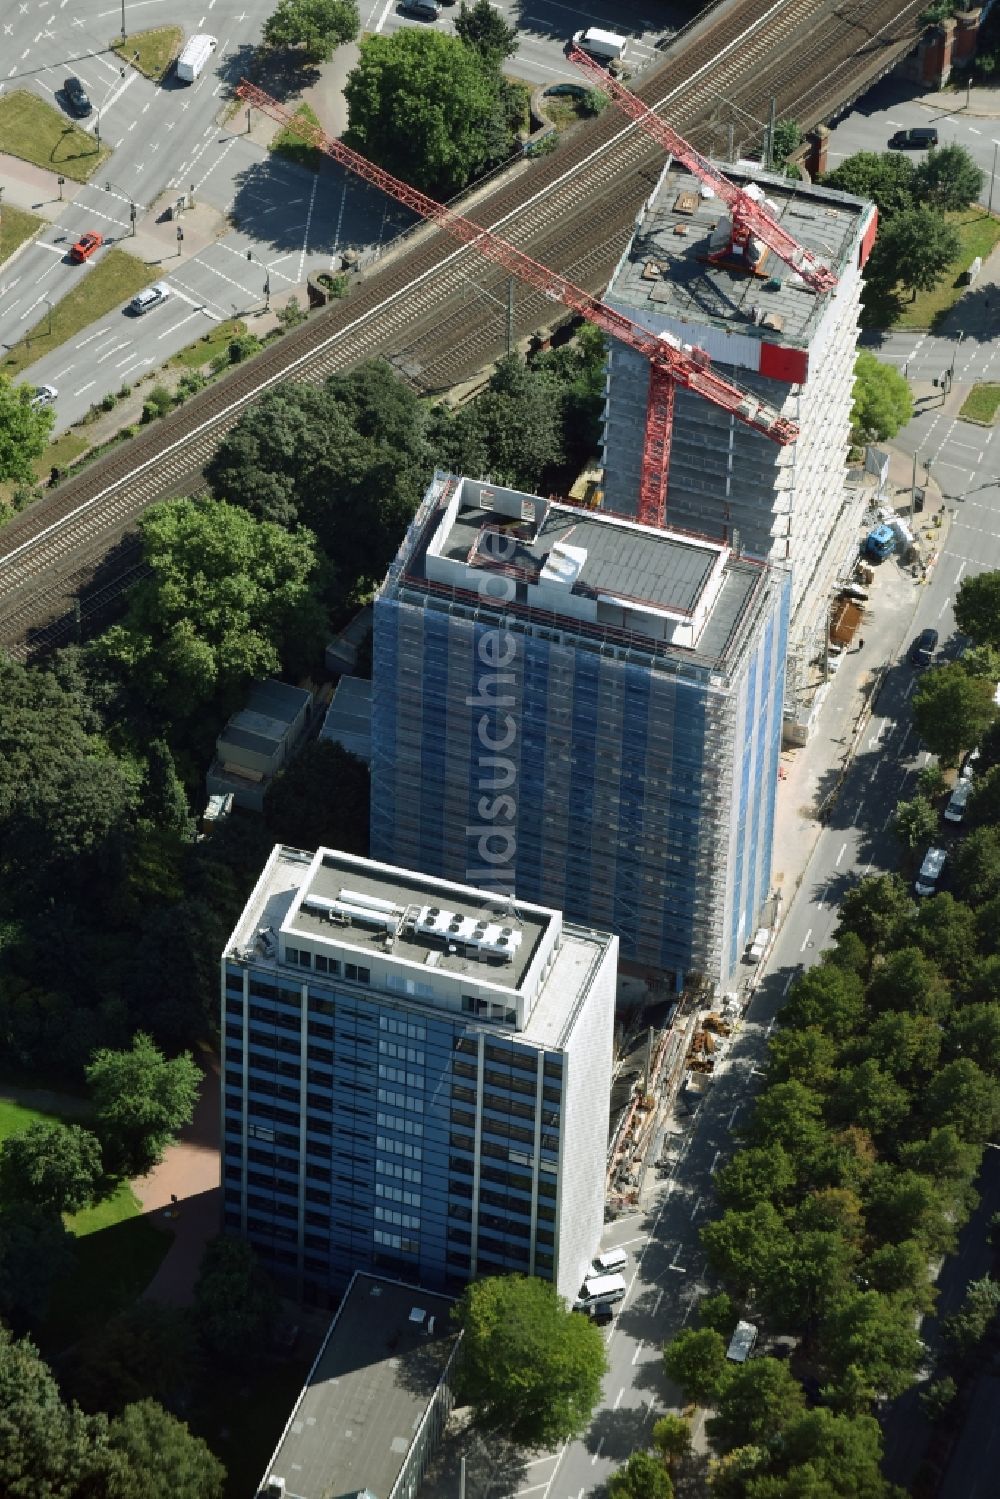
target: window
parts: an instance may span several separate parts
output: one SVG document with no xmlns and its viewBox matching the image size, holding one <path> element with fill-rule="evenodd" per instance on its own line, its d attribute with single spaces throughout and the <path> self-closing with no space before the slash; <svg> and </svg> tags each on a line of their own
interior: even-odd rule
<svg viewBox="0 0 1000 1499">
<path fill-rule="evenodd" d="M 301 967 L 307 968 L 311 967 L 312 959 L 311 953 L 307 950 L 300 950 L 299 955 L 299 963 Z"/>
<path fill-rule="evenodd" d="M 290 964 L 297 964 L 299 961 L 299 950 L 292 947 L 286 946 L 285 951 L 285 960 Z"/>
<path fill-rule="evenodd" d="M 357 971 L 357 978 L 359 983 L 368 984 L 370 981 L 370 968 L 363 966 L 358 966 Z"/>
<path fill-rule="evenodd" d="M 314 954 L 314 966 L 317 972 L 328 972 L 328 960 L 326 956 L 321 954 Z"/>
<path fill-rule="evenodd" d="M 348 980 L 357 980 L 358 970 L 357 965 L 345 962 L 344 967 L 344 977 Z"/>
</svg>

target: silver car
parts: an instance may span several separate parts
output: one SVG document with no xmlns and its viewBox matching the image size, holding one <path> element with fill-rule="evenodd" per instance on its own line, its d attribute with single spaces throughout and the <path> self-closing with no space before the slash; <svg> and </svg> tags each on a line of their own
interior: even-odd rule
<svg viewBox="0 0 1000 1499">
<path fill-rule="evenodd" d="M 42 384 L 36 387 L 31 400 L 31 406 L 36 409 L 49 406 L 55 402 L 58 392 L 54 386 Z"/>
<path fill-rule="evenodd" d="M 128 304 L 127 311 L 136 316 L 141 316 L 167 300 L 170 295 L 170 290 L 165 282 L 160 281 L 154 283 L 140 291 Z"/>
</svg>

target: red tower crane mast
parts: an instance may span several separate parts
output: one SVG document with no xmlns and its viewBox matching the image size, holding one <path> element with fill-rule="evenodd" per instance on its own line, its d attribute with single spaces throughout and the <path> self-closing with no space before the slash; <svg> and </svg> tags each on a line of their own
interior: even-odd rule
<svg viewBox="0 0 1000 1499">
<path fill-rule="evenodd" d="M 757 198 L 725 177 L 712 162 L 702 155 L 672 127 L 611 75 L 604 66 L 574 45 L 568 55 L 570 60 L 590 76 L 596 87 L 611 96 L 621 109 L 714 193 L 727 207 L 731 225 L 730 243 L 727 249 L 709 254 L 709 260 L 720 261 L 732 258 L 734 250 L 747 260 L 751 236 L 770 248 L 816 292 L 829 292 L 838 285 L 837 277 L 780 225 Z"/>
<path fill-rule="evenodd" d="M 697 393 L 748 426 L 784 446 L 798 438 L 798 426 L 759 399 L 755 394 L 712 371 L 708 354 L 667 333 L 650 332 L 552 270 L 539 263 L 501 237 L 396 178 L 307 121 L 295 116 L 257 86 L 241 81 L 236 94 L 288 128 L 350 170 L 441 228 L 515 277 L 564 306 L 647 358 L 651 368 L 638 513 L 639 522 L 661 528 L 665 525 L 666 491 L 675 389 L 678 385 Z"/>
</svg>

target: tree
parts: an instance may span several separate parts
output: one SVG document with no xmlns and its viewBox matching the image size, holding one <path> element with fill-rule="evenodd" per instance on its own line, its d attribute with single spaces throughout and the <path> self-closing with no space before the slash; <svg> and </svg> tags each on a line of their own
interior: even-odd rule
<svg viewBox="0 0 1000 1499">
<path fill-rule="evenodd" d="M 841 1073 L 831 1099 L 831 1110 L 843 1123 L 856 1123 L 876 1137 L 887 1136 L 891 1139 L 907 1117 L 911 1104 L 910 1095 L 874 1057 L 869 1057 L 855 1067 Z"/>
<path fill-rule="evenodd" d="M 796 1230 L 783 1254 L 773 1256 L 761 1281 L 759 1293 L 763 1306 L 782 1326 L 805 1331 L 811 1328 L 822 1309 L 852 1287 L 851 1276 L 858 1258 L 857 1248 L 846 1240 L 838 1230 Z"/>
<path fill-rule="evenodd" d="M 518 48 L 518 35 L 516 27 L 509 26 L 501 14 L 486 0 L 476 0 L 471 6 L 462 0 L 458 17 L 455 21 L 455 33 L 465 45 L 477 53 L 489 69 L 499 70 L 506 58 L 513 56 Z"/>
<path fill-rule="evenodd" d="M 822 1132 L 822 1098 L 817 1092 L 795 1079 L 770 1086 L 759 1098 L 750 1127 L 754 1141 L 765 1143 L 776 1141 L 782 1145 L 793 1159 L 805 1149 L 813 1148 Z"/>
<path fill-rule="evenodd" d="M 970 1058 L 963 1057 L 944 1065 L 927 1084 L 922 1096 L 922 1105 L 928 1122 L 940 1126 L 953 1125 L 964 1141 L 981 1144 L 991 1139 L 1000 1125 L 1000 1083 L 988 1075 Z"/>
<path fill-rule="evenodd" d="M 53 1283 L 71 1269 L 73 1261 L 73 1242 L 60 1217 L 33 1205 L 21 1202 L 4 1208 L 0 1213 L 0 1316 L 20 1331 L 34 1327 L 44 1320 Z"/>
<path fill-rule="evenodd" d="M 88 1130 L 77 1125 L 51 1121 L 31 1124 L 24 1130 L 7 1138 L 0 1147 L 0 1199 L 7 1205 L 15 1203 L 32 1204 L 42 1211 L 56 1215 L 75 1212 L 95 1199 L 103 1173 L 100 1147 L 96 1137 Z"/>
<path fill-rule="evenodd" d="M 943 1320 L 941 1330 L 946 1341 L 959 1358 L 966 1358 L 984 1341 L 1000 1310 L 1000 1285 L 988 1277 L 969 1284 L 961 1306 L 958 1311 Z"/>
<path fill-rule="evenodd" d="M 33 407 L 34 388 L 29 385 L 14 386 L 8 376 L 0 374 L 0 482 L 13 480 L 25 484 L 35 483 L 34 462 L 45 450 L 55 419 L 53 407 Z"/>
<path fill-rule="evenodd" d="M 937 1065 L 942 1043 L 941 1021 L 931 1015 L 910 1013 L 904 1009 L 883 1013 L 873 1023 L 861 1044 L 867 1055 L 866 1060 L 873 1060 L 892 1078 L 914 1084 L 931 1074 Z M 856 1070 L 851 1076 L 854 1087 L 862 1075 Z M 858 1123 L 865 1122 L 859 1116 Z"/>
<path fill-rule="evenodd" d="M 947 144 L 929 149 L 925 160 L 916 167 L 914 173 L 914 187 L 917 200 L 931 205 L 940 212 L 950 210 L 957 211 L 978 200 L 983 185 L 984 175 L 966 148 L 958 144 Z"/>
<path fill-rule="evenodd" d="M 954 607 L 956 626 L 961 633 L 970 636 L 977 644 L 985 644 L 1000 648 L 1000 571 L 994 570 L 969 575 L 962 580 L 955 598 Z"/>
<path fill-rule="evenodd" d="M 920 902 L 912 939 L 934 963 L 939 971 L 954 983 L 966 983 L 974 970 L 977 948 L 976 917 L 969 907 L 958 901 L 949 892 L 941 892 Z"/>
<path fill-rule="evenodd" d="M 786 1426 L 781 1441 L 782 1460 L 788 1478 L 787 1499 L 825 1499 L 829 1496 L 852 1496 L 856 1499 L 899 1499 L 900 1492 L 881 1477 L 881 1436 L 878 1422 L 869 1414 L 847 1416 L 822 1407 L 801 1414 Z M 779 1499 L 782 1490 L 771 1492 L 769 1499 Z"/>
<path fill-rule="evenodd" d="M 769 1202 L 763 1201 L 744 1213 L 728 1209 L 721 1218 L 705 1225 L 700 1234 L 713 1271 L 742 1294 L 771 1280 L 777 1267 L 786 1264 L 792 1248 L 789 1230 L 778 1210 Z"/>
<path fill-rule="evenodd" d="M 943 1186 L 962 1187 L 970 1184 L 978 1172 L 982 1157 L 982 1149 L 963 1140 L 954 1125 L 934 1126 L 924 1139 L 910 1141 L 900 1147 L 898 1154 L 902 1166 L 929 1177 Z"/>
<path fill-rule="evenodd" d="M 916 782 L 918 793 L 929 801 L 933 802 L 941 796 L 947 788 L 947 780 L 943 770 L 935 761 L 929 761 L 917 773 Z"/>
<path fill-rule="evenodd" d="M 906 849 L 913 850 L 927 843 L 936 834 L 938 823 L 938 813 L 931 803 L 922 796 L 918 795 L 908 801 L 897 802 L 893 819 L 893 829 Z"/>
<path fill-rule="evenodd" d="M 325 616 L 315 593 L 317 562 L 314 537 L 303 529 L 291 535 L 275 525 L 258 522 L 241 509 L 212 500 L 177 499 L 154 505 L 139 518 L 144 558 L 151 575 L 133 588 L 124 622 L 111 628 L 102 638 L 102 655 L 125 673 L 141 678 L 143 697 L 180 722 L 200 703 L 219 694 L 235 695 L 252 679 L 280 672 L 284 662 L 303 664 L 318 652 L 325 629 Z"/>
<path fill-rule="evenodd" d="M 770 1043 L 768 1075 L 769 1081 L 780 1082 L 792 1079 L 824 1089 L 833 1079 L 837 1065 L 837 1046 L 833 1038 L 818 1027 L 808 1027 L 804 1029 L 784 1030 L 774 1035 Z"/>
<path fill-rule="evenodd" d="M 928 1254 L 944 1252 L 953 1240 L 955 1230 L 949 1219 L 949 1204 L 944 1198 L 939 1184 L 913 1170 L 896 1168 L 885 1161 L 875 1167 L 869 1184 L 866 1216 L 872 1241 L 877 1244 L 915 1239 L 922 1244 Z"/>
<path fill-rule="evenodd" d="M 112 1452 L 127 1459 L 128 1473 L 121 1485 L 114 1490 L 116 1499 L 185 1499 L 221 1499 L 226 1479 L 226 1470 L 201 1438 L 192 1435 L 187 1425 L 167 1412 L 154 1401 L 147 1399 L 127 1406 L 108 1426 L 108 1444 Z"/>
<path fill-rule="evenodd" d="M 845 1040 L 855 1032 L 861 1022 L 864 1006 L 864 986 L 858 974 L 835 963 L 822 962 L 805 971 L 792 985 L 787 1003 L 779 1013 L 779 1024 L 790 1029 L 802 1030 L 817 1029 L 828 1035 L 835 1041 Z"/>
<path fill-rule="evenodd" d="M 141 813 L 157 829 L 168 831 L 185 840 L 192 838 L 194 826 L 186 793 L 177 772 L 171 751 L 164 740 L 158 739 L 149 744 L 146 754 L 146 769 L 142 788 Z"/>
<path fill-rule="evenodd" d="M 590 1421 L 607 1364 L 599 1330 L 588 1319 L 572 1313 L 551 1285 L 534 1277 L 512 1275 L 485 1278 L 467 1287 L 455 1312 L 464 1331 L 457 1394 L 474 1408 L 477 1423 L 522 1445 L 546 1448 L 580 1433 Z"/>
<path fill-rule="evenodd" d="M 780 1143 L 772 1142 L 761 1146 L 753 1146 L 737 1151 L 715 1175 L 714 1184 L 717 1197 L 723 1207 L 746 1211 L 763 1201 L 780 1202 L 795 1187 L 796 1175 L 793 1162 Z"/>
<path fill-rule="evenodd" d="M 933 1308 L 933 1298 L 928 1282 L 928 1262 L 926 1248 L 916 1240 L 909 1239 L 896 1243 L 888 1243 L 873 1250 L 861 1264 L 861 1284 L 864 1289 L 873 1289 L 884 1295 L 908 1297 L 916 1309 L 926 1313 Z"/>
<path fill-rule="evenodd" d="M 29 1340 L 16 1341 L 8 1329 L 0 1325 L 0 1490 L 7 1499 L 74 1499 L 94 1491 L 85 1486 L 93 1470 L 93 1447 L 100 1425 L 74 1407 L 65 1406 L 51 1372 Z"/>
<path fill-rule="evenodd" d="M 727 1383 L 733 1367 L 726 1359 L 726 1343 L 718 1332 L 710 1328 L 695 1329 L 685 1328 L 664 1348 L 664 1364 L 667 1375 L 682 1391 L 686 1399 L 707 1405 L 715 1402 Z"/>
<path fill-rule="evenodd" d="M 684 1417 L 675 1413 L 669 1412 L 659 1418 L 654 1424 L 652 1431 L 652 1441 L 655 1448 L 672 1471 L 679 1461 L 687 1456 L 691 1449 L 692 1435 L 690 1422 Z"/>
<path fill-rule="evenodd" d="M 363 855 L 367 855 L 369 843 L 369 772 L 365 763 L 338 744 L 327 741 L 316 741 L 306 746 L 274 780 L 265 796 L 264 815 L 276 841 L 302 848 L 324 845 Z"/>
<path fill-rule="evenodd" d="M 771 1358 L 762 1358 L 749 1361 L 734 1369 L 718 1399 L 717 1413 L 708 1420 L 706 1429 L 711 1445 L 717 1452 L 726 1453 L 740 1447 L 773 1440 L 805 1409 L 805 1399 L 801 1385 L 784 1362 Z"/>
<path fill-rule="evenodd" d="M 930 291 L 961 254 L 961 242 L 956 230 L 935 209 L 919 206 L 896 213 L 885 224 L 869 263 L 871 275 L 890 287 L 898 283 L 911 291 L 913 301 L 919 291 Z"/>
<path fill-rule="evenodd" d="M 788 158 L 796 149 L 802 141 L 802 134 L 797 123 L 789 118 L 776 122 L 771 145 L 772 166 L 777 170 L 783 169 Z"/>
<path fill-rule="evenodd" d="M 76 1345 L 69 1357 L 69 1367 L 61 1370 L 64 1384 L 86 1410 L 120 1413 L 126 1406 L 149 1397 L 169 1404 L 187 1391 L 196 1368 L 196 1346 L 191 1319 L 186 1312 L 154 1300 L 139 1300 L 106 1323 L 91 1337 Z"/>
<path fill-rule="evenodd" d="M 545 489 L 566 458 L 566 391 L 549 367 L 533 368 L 514 354 L 500 361 L 487 389 L 459 413 L 452 426 L 446 464 L 455 472 L 488 472 L 498 482 L 523 489 Z"/>
<path fill-rule="evenodd" d="M 893 216 L 914 207 L 914 167 L 909 159 L 897 152 L 858 152 L 848 157 L 822 179 L 824 185 L 876 202 L 881 221 L 886 224 Z"/>
<path fill-rule="evenodd" d="M 845 1296 L 830 1309 L 820 1328 L 820 1355 L 824 1369 L 835 1386 L 842 1386 L 841 1399 L 848 1389 L 855 1391 L 867 1390 L 869 1400 L 879 1394 L 893 1399 L 907 1387 L 920 1360 L 921 1346 L 913 1324 L 912 1312 L 906 1300 L 892 1299 L 869 1290 Z M 859 1379 L 849 1378 L 853 1370 Z"/>
<path fill-rule="evenodd" d="M 222 1364 L 238 1368 L 253 1357 L 256 1351 L 269 1342 L 278 1313 L 278 1298 L 252 1247 L 244 1241 L 221 1236 L 209 1242 L 204 1253 L 195 1287 L 194 1302 L 198 1332 L 207 1351 Z"/>
<path fill-rule="evenodd" d="M 907 887 L 897 874 L 865 877 L 847 892 L 840 906 L 837 938 L 846 933 L 856 934 L 863 943 L 868 954 L 885 953 L 895 947 L 913 919 L 915 903 Z"/>
<path fill-rule="evenodd" d="M 673 1499 L 674 1491 L 669 1474 L 661 1461 L 647 1451 L 639 1450 L 631 1454 L 624 1467 L 618 1470 L 609 1477 L 607 1487 L 612 1499 Z"/>
<path fill-rule="evenodd" d="M 946 1051 L 950 1058 L 964 1056 L 969 1058 L 986 1073 L 994 1077 L 1000 1074 L 1000 1003 L 975 1003 L 964 1006 L 954 1014 L 949 1025 L 945 1045 Z"/>
<path fill-rule="evenodd" d="M 982 775 L 976 777 L 966 810 L 966 822 L 973 826 L 1000 826 L 1000 766 L 993 766 Z"/>
<path fill-rule="evenodd" d="M 313 63 L 329 62 L 338 46 L 356 39 L 359 28 L 359 15 L 356 0 L 278 0 L 277 8 L 264 23 L 263 40 L 268 46 L 286 48 L 301 47 L 306 59 Z"/>
<path fill-rule="evenodd" d="M 95 1127 L 102 1144 L 108 1169 L 116 1174 L 130 1178 L 147 1174 L 160 1160 L 181 1129 L 191 1121 L 201 1082 L 201 1073 L 189 1052 L 168 1061 L 146 1033 L 139 1031 L 129 1050 L 99 1049 L 84 1070 L 94 1106 Z"/>
<path fill-rule="evenodd" d="M 955 764 L 964 750 L 974 745 L 996 716 L 992 684 L 979 677 L 970 676 L 957 661 L 936 668 L 924 674 L 912 700 L 913 714 L 918 732 L 930 750 L 946 765 Z"/>
<path fill-rule="evenodd" d="M 856 358 L 852 414 L 852 440 L 858 444 L 889 439 L 908 423 L 913 413 L 912 395 L 906 378 L 890 364 L 879 361 L 872 353 L 862 350 Z"/>
<path fill-rule="evenodd" d="M 359 64 L 349 75 L 344 89 L 349 123 L 344 142 L 411 184 L 440 198 L 450 197 L 485 167 L 495 141 L 495 125 L 500 103 L 499 77 L 485 68 L 479 55 L 457 38 L 432 31 L 405 29 L 388 36 L 370 35 L 361 42 Z"/>
<path fill-rule="evenodd" d="M 955 880 L 961 895 L 975 907 L 1000 896 L 1000 827 L 981 827 L 973 830 L 958 845 L 953 854 Z"/>
</svg>

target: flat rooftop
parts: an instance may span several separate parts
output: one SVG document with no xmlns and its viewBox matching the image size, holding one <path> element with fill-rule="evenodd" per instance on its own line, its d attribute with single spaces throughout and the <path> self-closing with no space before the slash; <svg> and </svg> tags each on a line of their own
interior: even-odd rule
<svg viewBox="0 0 1000 1499">
<path fill-rule="evenodd" d="M 374 865 L 371 873 L 363 873 L 357 864 L 334 851 L 325 850 L 312 879 L 303 886 L 301 903 L 288 932 L 349 945 L 385 957 L 387 950 L 382 930 L 353 919 L 348 926 L 332 926 L 327 916 L 306 906 L 310 899 L 351 902 L 347 891 L 388 903 L 402 910 L 431 908 L 506 929 L 521 940 L 509 943 L 512 959 L 491 961 L 467 957 L 461 949 L 453 952 L 410 929 L 404 921 L 391 947 L 392 956 L 420 964 L 431 970 L 466 975 L 512 991 L 519 989 L 540 941 L 556 914 L 538 907 L 506 901 L 504 897 L 397 868 Z"/>
<path fill-rule="evenodd" d="M 262 1482 L 273 1476 L 285 1479 L 287 1499 L 341 1499 L 368 1490 L 379 1499 L 389 1499 L 425 1412 L 443 1376 L 458 1336 L 450 1319 L 451 1299 L 358 1272 L 351 1282 Z"/>
<path fill-rule="evenodd" d="M 474 566 L 491 567 L 488 549 L 481 544 L 484 532 L 500 529 L 510 545 L 503 552 L 505 565 L 522 573 L 526 581 L 537 582 L 557 545 L 585 549 L 587 556 L 577 587 L 611 597 L 640 600 L 679 613 L 693 613 L 724 548 L 673 532 L 619 524 L 609 517 L 597 518 L 586 511 L 550 503 L 544 505 L 539 524 L 504 518 L 475 504 L 474 488 L 467 482 L 468 504 L 460 509 L 441 554 Z"/>
<path fill-rule="evenodd" d="M 678 164 L 670 164 L 635 232 L 629 252 L 614 276 L 609 293 L 614 304 L 648 313 L 651 309 L 686 323 L 714 325 L 771 343 L 804 347 L 810 342 L 828 299 L 811 291 L 774 251 L 766 249 L 756 274 L 706 262 L 709 240 L 726 207 L 718 197 L 702 197 L 699 180 Z M 867 205 L 847 194 L 719 163 L 726 176 L 738 185 L 760 182 L 774 217 L 803 246 L 839 275 L 847 266 Z"/>
</svg>

